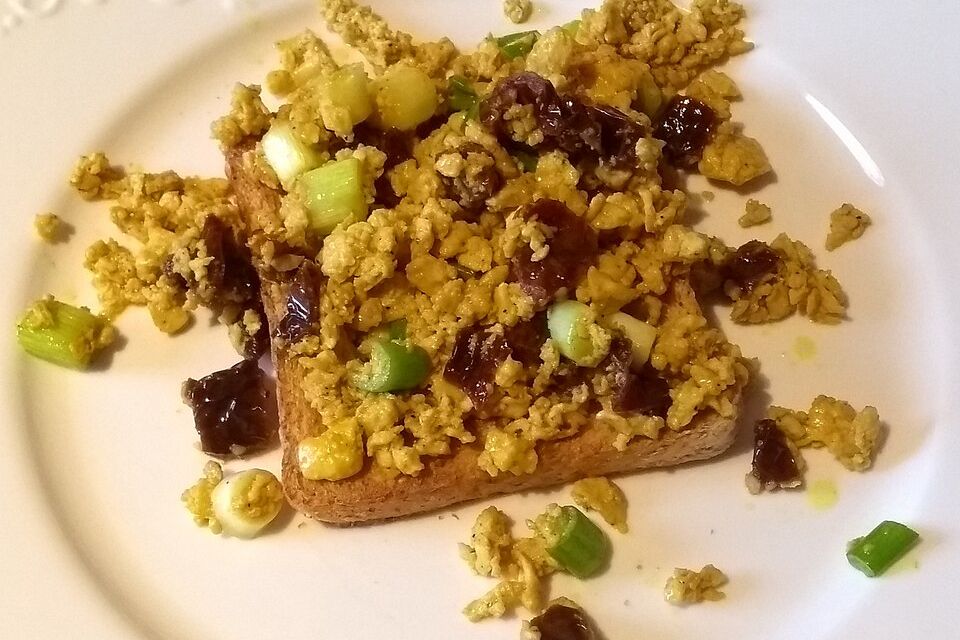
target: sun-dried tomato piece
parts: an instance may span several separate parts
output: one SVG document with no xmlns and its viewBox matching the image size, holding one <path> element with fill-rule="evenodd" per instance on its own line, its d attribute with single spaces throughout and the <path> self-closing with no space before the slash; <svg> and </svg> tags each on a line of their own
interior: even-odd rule
<svg viewBox="0 0 960 640">
<path fill-rule="evenodd" d="M 549 334 L 547 323 L 547 316 L 545 311 L 541 311 L 528 320 L 521 321 L 512 327 L 507 327 L 503 335 L 510 349 L 512 357 L 526 366 L 531 366 L 541 361 L 540 355 L 541 349 Z"/>
<path fill-rule="evenodd" d="M 553 604 L 538 616 L 531 620 L 530 625 L 538 631 L 540 640 L 594 640 L 595 636 L 587 620 L 582 611 L 576 608 L 559 604 Z"/>
<path fill-rule="evenodd" d="M 636 142 L 645 135 L 645 128 L 622 112 L 612 107 L 587 105 L 574 96 L 560 96 L 551 82 L 533 72 L 521 72 L 500 80 L 480 106 L 480 120 L 503 139 L 508 137 L 505 115 L 513 105 L 532 105 L 535 119 L 544 139 L 538 148 L 563 150 L 574 160 L 591 159 L 617 167 L 629 166 L 634 163 Z"/>
<path fill-rule="evenodd" d="M 493 196 L 502 186 L 503 180 L 492 161 L 478 168 L 471 168 L 468 161 L 470 154 L 480 154 L 490 156 L 481 145 L 474 143 L 467 143 L 458 150 L 465 162 L 464 170 L 454 178 L 441 175 L 441 180 L 451 198 L 458 202 L 463 209 L 469 212 L 476 212 L 483 209 L 487 199 Z"/>
<path fill-rule="evenodd" d="M 663 155 L 674 166 L 688 169 L 695 168 L 701 157 L 705 147 L 709 142 L 718 120 L 714 111 L 707 105 L 693 98 L 682 96 L 675 96 L 668 104 L 654 128 L 653 136 L 664 142 Z"/>
<path fill-rule="evenodd" d="M 754 431 L 754 452 L 752 462 L 752 474 L 761 488 L 771 489 L 776 488 L 791 488 L 799 486 L 802 482 L 802 472 L 793 451 L 789 446 L 786 435 L 779 428 L 774 420 L 764 418 L 756 423 Z"/>
<path fill-rule="evenodd" d="M 599 366 L 612 376 L 613 409 L 622 414 L 634 414 L 653 415 L 665 418 L 672 401 L 669 394 L 670 386 L 648 362 L 638 373 L 631 369 L 632 351 L 630 343 L 626 339 L 618 338 L 612 343 L 608 355 Z"/>
<path fill-rule="evenodd" d="M 193 409 L 196 429 L 200 436 L 202 450 L 206 453 L 219 456 L 240 455 L 262 448 L 272 441 L 276 426 L 267 409 L 268 397 L 264 376 L 255 360 L 244 360 L 231 368 L 213 373 L 198 380 L 190 379 L 184 382 L 182 392 L 185 403 Z"/>
<path fill-rule="evenodd" d="M 306 259 L 298 268 L 289 287 L 286 302 L 286 313 L 281 319 L 275 331 L 275 336 L 282 339 L 289 344 L 298 342 L 311 333 L 320 320 L 318 304 L 320 298 L 318 288 L 320 275 L 315 263 Z"/>
<path fill-rule="evenodd" d="M 463 328 L 459 333 L 452 353 L 444 368 L 444 378 L 461 388 L 468 396 L 477 410 L 485 409 L 493 398 L 495 385 L 494 381 L 497 369 L 510 354 L 510 348 L 503 336 L 478 327 Z"/>
<path fill-rule="evenodd" d="M 752 240 L 739 247 L 726 266 L 726 277 L 735 282 L 743 291 L 750 291 L 758 284 L 768 277 L 776 274 L 781 263 L 781 258 L 776 252 L 763 242 L 756 240 Z"/>
<path fill-rule="evenodd" d="M 525 245 L 513 259 L 514 274 L 522 289 L 540 306 L 550 303 L 561 289 L 573 291 L 590 266 L 596 261 L 599 249 L 597 235 L 585 221 L 570 211 L 563 203 L 553 200 L 538 200 L 531 204 L 527 212 L 528 217 L 536 217 L 541 223 L 555 230 L 548 242 L 550 250 L 542 260 L 532 261 L 533 251 Z"/>
<path fill-rule="evenodd" d="M 208 305 L 217 309 L 233 303 L 245 309 L 254 311 L 260 319 L 261 328 L 256 335 L 244 337 L 243 354 L 247 359 L 257 359 L 269 349 L 269 334 L 260 293 L 260 282 L 249 251 L 245 245 L 239 241 L 230 227 L 220 219 L 211 215 L 204 220 L 200 238 L 204 243 L 207 255 L 212 258 L 207 266 L 207 281 L 214 297 L 207 301 Z M 180 281 L 187 282 L 180 277 Z"/>
<path fill-rule="evenodd" d="M 207 278 L 216 295 L 225 301 L 246 302 L 259 298 L 259 280 L 248 249 L 236 239 L 232 231 L 225 223 L 215 216 L 207 216 L 201 231 L 201 238 L 204 242 L 207 254 L 212 258 L 207 267 Z"/>
</svg>

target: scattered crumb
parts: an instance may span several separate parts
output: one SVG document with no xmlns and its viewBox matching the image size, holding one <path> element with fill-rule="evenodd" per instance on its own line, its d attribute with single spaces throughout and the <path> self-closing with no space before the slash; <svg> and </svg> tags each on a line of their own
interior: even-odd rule
<svg viewBox="0 0 960 640">
<path fill-rule="evenodd" d="M 707 564 L 698 572 L 681 568 L 676 568 L 672 576 L 668 579 L 664 589 L 664 597 L 670 604 L 681 605 L 697 603 L 707 600 L 715 601 L 726 597 L 718 588 L 729 582 L 727 576 L 711 564 Z"/>
<path fill-rule="evenodd" d="M 34 220 L 34 226 L 37 233 L 42 240 L 51 244 L 55 244 L 66 240 L 69 232 L 69 226 L 58 216 L 52 213 L 43 213 L 37 215 Z"/>
<path fill-rule="evenodd" d="M 870 217 L 849 203 L 845 203 L 830 214 L 830 228 L 825 245 L 828 250 L 832 251 L 847 242 L 861 237 L 871 222 Z"/>
<path fill-rule="evenodd" d="M 215 534 L 221 533 L 222 525 L 215 515 L 211 497 L 213 490 L 223 478 L 223 471 L 221 465 L 214 461 L 208 461 L 203 468 L 203 475 L 197 482 L 182 493 L 181 500 L 193 517 L 194 521 L 198 526 L 207 527 Z"/>
<path fill-rule="evenodd" d="M 626 499 L 621 489 L 607 478 L 603 477 L 594 477 L 580 480 L 574 483 L 572 489 L 572 496 L 576 504 L 586 509 L 598 512 L 605 521 L 621 533 L 628 533 Z"/>
<path fill-rule="evenodd" d="M 769 222 L 772 218 L 772 211 L 769 206 L 754 199 L 748 199 L 745 205 L 745 213 L 738 220 L 738 224 L 744 228 Z"/>
<path fill-rule="evenodd" d="M 452 516 L 454 519 L 459 521 L 460 519 L 458 515 L 454 513 L 455 514 L 451 514 L 451 518 Z"/>
<path fill-rule="evenodd" d="M 533 8 L 531 0 L 504 0 L 503 5 L 503 13 L 512 23 L 519 24 L 524 22 L 530 17 Z"/>
<path fill-rule="evenodd" d="M 297 529 L 301 529 L 305 527 L 307 523 L 305 522 L 307 521 L 302 521 L 297 525 Z"/>
<path fill-rule="evenodd" d="M 626 599 L 623 602 L 624 606 L 628 606 L 630 605 L 630 601 Z"/>
<path fill-rule="evenodd" d="M 715 199 L 715 194 L 713 191 L 705 190 L 701 192 L 701 196 L 705 202 L 711 202 Z"/>
</svg>

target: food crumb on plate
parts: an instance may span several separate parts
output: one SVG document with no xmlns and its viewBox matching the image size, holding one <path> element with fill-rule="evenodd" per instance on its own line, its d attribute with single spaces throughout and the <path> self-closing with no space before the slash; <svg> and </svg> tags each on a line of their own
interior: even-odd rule
<svg viewBox="0 0 960 640">
<path fill-rule="evenodd" d="M 723 599 L 726 595 L 719 589 L 728 582 L 727 576 L 713 565 L 708 563 L 699 572 L 683 568 L 676 568 L 672 576 L 668 579 L 664 589 L 664 596 L 667 602 L 676 605 L 682 605 L 698 603 L 706 600 L 715 601 Z"/>
<path fill-rule="evenodd" d="M 513 24 L 519 24 L 528 20 L 532 12 L 533 6 L 531 0 L 503 0 L 503 10 L 504 16 L 508 18 Z"/>
<path fill-rule="evenodd" d="M 203 468 L 202 477 L 193 485 L 183 492 L 181 499 L 188 511 L 192 514 L 194 521 L 198 526 L 207 527 L 215 534 L 219 534 L 222 530 L 221 524 L 214 513 L 212 499 L 212 493 L 214 489 L 223 479 L 223 471 L 221 465 L 214 461 L 208 461 Z"/>
<path fill-rule="evenodd" d="M 809 411 L 795 411 L 776 406 L 770 408 L 768 415 L 786 435 L 789 440 L 798 447 L 826 447 L 841 464 L 849 470 L 862 471 L 871 468 L 880 433 L 880 419 L 876 408 L 868 405 L 858 412 L 848 402 L 820 394 L 812 403 Z"/>
<path fill-rule="evenodd" d="M 66 239 L 69 232 L 69 226 L 60 217 L 53 213 L 48 212 L 36 215 L 34 221 L 34 228 L 39 237 L 45 242 L 52 244 L 63 242 Z"/>
<path fill-rule="evenodd" d="M 580 480 L 572 485 L 572 496 L 576 504 L 589 510 L 598 512 L 606 522 L 622 533 L 628 533 L 626 498 L 622 490 L 610 480 L 604 477 L 593 477 Z"/>
<path fill-rule="evenodd" d="M 844 203 L 830 214 L 830 229 L 825 242 L 826 249 L 831 251 L 850 241 L 860 238 L 872 221 L 870 216 L 848 203 Z"/>
<path fill-rule="evenodd" d="M 738 220 L 738 225 L 744 228 L 769 222 L 772 218 L 772 211 L 769 206 L 755 199 L 748 199 L 745 205 L 745 212 Z"/>
</svg>

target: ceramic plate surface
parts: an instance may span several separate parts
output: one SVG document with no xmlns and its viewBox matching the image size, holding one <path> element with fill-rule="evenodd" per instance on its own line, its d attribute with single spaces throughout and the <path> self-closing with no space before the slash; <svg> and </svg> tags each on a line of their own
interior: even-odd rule
<svg viewBox="0 0 960 640">
<path fill-rule="evenodd" d="M 223 539 L 195 528 L 178 498 L 203 467 L 189 411 L 180 402 L 178 385 L 236 361 L 224 333 L 201 316 L 193 330 L 172 340 L 153 329 L 143 310 L 129 310 L 118 323 L 127 343 L 106 369 L 80 375 L 24 358 L 12 337 L 16 316 L 32 299 L 49 292 L 69 302 L 96 304 L 82 265 L 84 247 L 114 232 L 104 206 L 80 202 L 65 181 L 80 154 L 104 149 L 116 162 L 202 175 L 221 175 L 222 163 L 208 124 L 226 110 L 234 81 L 258 82 L 275 61 L 272 42 L 308 27 L 321 28 L 312 2 L 289 2 L 8 0 L 0 3 L 0 122 L 3 229 L 0 240 L 3 281 L 0 381 L 0 485 L 2 489 L 0 636 L 27 638 L 315 639 L 320 638 L 516 638 L 518 618 L 470 625 L 459 610 L 493 584 L 470 574 L 456 553 L 482 503 L 382 526 L 348 530 L 330 529 L 293 514 L 254 542 Z M 770 402 L 802 409 L 820 392 L 877 407 L 889 433 L 874 469 L 864 475 L 846 472 L 823 452 L 810 453 L 808 481 L 834 483 L 839 499 L 831 509 L 814 509 L 806 492 L 751 496 L 742 483 L 751 458 L 748 432 L 719 461 L 622 479 L 630 504 L 630 536 L 613 533 L 614 559 L 607 573 L 590 581 L 554 578 L 551 594 L 569 596 L 587 608 L 610 640 L 645 638 L 948 638 L 958 629 L 957 454 L 960 448 L 957 339 L 959 326 L 956 175 L 960 104 L 960 5 L 947 0 L 920 3 L 750 0 L 747 32 L 758 48 L 727 66 L 746 96 L 733 113 L 767 148 L 777 179 L 750 196 L 690 180 L 690 192 L 717 191 L 697 226 L 735 246 L 755 236 L 769 241 L 781 230 L 813 247 L 821 265 L 834 271 L 851 296 L 850 320 L 833 328 L 798 319 L 763 327 L 727 327 L 730 337 L 762 362 L 765 384 L 747 407 L 752 419 Z M 392 23 L 425 39 L 446 34 L 466 48 L 487 34 L 516 30 L 501 15 L 498 2 L 375 2 Z M 845 564 L 845 543 L 886 518 L 907 522 L 922 532 L 923 541 L 891 574 L 871 581 Z M 726 601 L 682 609 L 664 604 L 661 588 L 673 567 L 714 563 L 730 575 Z M 870 212 L 875 222 L 863 238 L 832 253 L 822 249 L 830 212 L 844 201 Z M 50 247 L 34 238 L 32 217 L 53 210 L 77 228 L 69 244 Z M 561 490 L 495 500 L 518 524 L 569 493 Z M 538 1 L 532 29 L 563 23 L 576 16 L 580 3 Z M 734 224 L 748 196 L 772 205 L 775 223 L 744 231 Z M 253 464 L 277 470 L 278 455 L 254 459 Z M 815 345 L 815 355 L 801 357 L 797 342 Z"/>
</svg>

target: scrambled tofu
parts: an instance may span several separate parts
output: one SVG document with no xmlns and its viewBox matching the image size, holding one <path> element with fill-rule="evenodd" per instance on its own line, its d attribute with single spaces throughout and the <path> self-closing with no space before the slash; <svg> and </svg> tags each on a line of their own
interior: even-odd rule
<svg viewBox="0 0 960 640">
<path fill-rule="evenodd" d="M 664 596 L 667 602 L 676 605 L 684 605 L 698 603 L 706 600 L 715 601 L 723 599 L 724 595 L 720 588 L 728 582 L 728 577 L 710 563 L 698 571 L 681 568 L 677 568 L 667 582 L 664 589 Z"/>
<path fill-rule="evenodd" d="M 531 0 L 503 0 L 503 13 L 512 23 L 517 24 L 525 22 L 530 16 L 533 9 L 533 5 Z"/>
<path fill-rule="evenodd" d="M 869 216 L 850 204 L 846 203 L 830 214 L 830 228 L 825 245 L 828 250 L 832 251 L 847 242 L 861 237 L 872 221 Z"/>
<path fill-rule="evenodd" d="M 772 219 L 772 209 L 767 205 L 754 199 L 748 199 L 745 205 L 745 212 L 738 220 L 738 225 L 744 228 L 761 224 L 768 222 Z"/>
<path fill-rule="evenodd" d="M 39 237 L 47 243 L 55 244 L 64 240 L 67 234 L 68 227 L 58 215 L 51 213 L 43 213 L 36 216 L 34 220 L 34 227 Z"/>
<path fill-rule="evenodd" d="M 727 121 L 719 127 L 712 140 L 704 149 L 698 167 L 701 173 L 708 178 L 730 183 L 735 186 L 741 186 L 772 171 L 765 153 L 757 140 L 744 135 Z"/>
<path fill-rule="evenodd" d="M 285 101 L 273 115 L 265 110 L 258 86 L 237 87 L 229 114 L 215 124 L 215 134 L 226 150 L 241 151 L 245 168 L 281 196 L 280 208 L 267 207 L 249 222 L 250 244 L 260 269 L 290 274 L 288 264 L 316 262 L 324 279 L 316 300 L 316 326 L 288 346 L 302 374 L 302 394 L 323 419 L 307 437 L 307 453 L 332 426 L 359 415 L 373 400 L 354 381 L 374 368 L 361 343 L 383 327 L 404 319 L 403 345 L 426 355 L 431 366 L 413 385 L 390 393 L 391 410 L 358 426 L 359 440 L 350 439 L 350 465 L 321 473 L 305 454 L 302 472 L 320 478 L 356 471 L 356 450 L 387 473 L 420 474 L 428 457 L 448 455 L 463 443 L 482 447 L 478 465 L 490 475 L 535 473 L 539 462 L 538 445 L 597 425 L 609 429 L 614 447 L 688 427 L 705 410 L 730 418 L 737 412 L 734 400 L 749 376 L 738 349 L 709 324 L 690 292 L 689 280 L 706 269 L 718 277 L 731 250 L 689 227 L 685 220 L 688 195 L 666 186 L 660 174 L 665 142 L 652 135 L 668 98 L 683 92 L 715 113 L 699 166 L 706 176 L 740 185 L 771 170 L 762 149 L 732 122 L 731 104 L 742 95 L 734 80 L 712 67 L 751 48 L 742 31 L 743 7 L 727 0 L 696 0 L 687 12 L 667 2 L 643 3 L 609 0 L 563 28 L 553 28 L 508 51 L 490 37 L 471 52 L 459 52 L 448 39 L 420 43 L 352 0 L 323 0 L 320 11 L 330 28 L 367 58 L 373 71 L 338 64 L 320 38 L 309 31 L 278 44 L 281 65 L 267 77 L 266 87 Z M 771 322 L 797 310 L 828 322 L 844 314 L 845 299 L 835 280 L 801 257 L 786 262 L 781 279 L 750 291 L 730 289 L 735 319 L 742 322 Z M 363 200 L 348 217 L 320 230 L 309 197 L 254 138 L 280 130 L 308 171 L 356 159 Z M 617 391 L 624 337 L 608 320 L 616 312 L 632 315 L 657 331 L 648 367 L 662 398 L 642 411 L 624 410 Z M 587 306 L 568 336 L 542 335 L 544 310 L 567 299 Z M 614 127 L 597 140 L 565 134 L 543 117 L 575 108 L 599 127 Z M 142 286 L 130 277 L 110 285 L 121 301 L 138 296 Z M 133 261 L 111 246 L 106 266 L 125 274 Z M 575 273 L 551 275 L 574 263 L 581 249 L 589 253 Z M 538 100 L 562 100 L 567 107 L 537 110 Z M 111 184 L 90 170 L 89 191 Z M 486 345 L 477 353 L 466 353 L 467 344 Z M 516 336 L 537 342 L 522 349 Z M 520 15 L 528 3 L 509 3 Z"/>
<path fill-rule="evenodd" d="M 769 322 L 779 320 L 798 312 L 816 322 L 835 325 L 845 318 L 848 299 L 840 284 L 830 271 L 818 269 L 812 251 L 801 242 L 792 240 L 785 234 L 780 234 L 768 246 L 775 253 L 776 265 L 767 277 L 746 288 L 729 281 L 724 289 L 733 302 L 731 316 L 734 321 L 745 324 Z"/>
<path fill-rule="evenodd" d="M 150 173 L 113 166 L 104 154 L 99 152 L 80 158 L 69 181 L 85 200 L 110 202 L 110 217 L 119 231 L 135 242 L 123 244 L 114 239 L 98 240 L 87 249 L 84 265 L 91 273 L 101 306 L 108 317 L 115 317 L 130 305 L 145 306 L 158 329 L 169 334 L 178 333 L 191 323 L 194 311 L 201 305 L 213 309 L 222 323 L 228 326 L 235 345 L 240 352 L 265 325 L 250 266 L 244 271 L 236 270 L 243 250 L 234 238 L 232 230 L 240 225 L 237 209 L 226 179 L 184 178 L 173 172 Z"/>
<path fill-rule="evenodd" d="M 594 477 L 580 480 L 574 483 L 572 487 L 572 496 L 576 504 L 587 509 L 598 512 L 606 522 L 622 533 L 628 533 L 627 514 L 627 502 L 622 490 L 610 480 L 604 477 Z"/>
<path fill-rule="evenodd" d="M 862 471 L 871 468 L 881 429 L 877 409 L 869 405 L 858 412 L 847 402 L 823 395 L 814 399 L 808 412 L 796 411 L 774 406 L 769 409 L 769 416 L 797 447 L 826 447 L 841 464 L 849 470 Z"/>
<path fill-rule="evenodd" d="M 470 621 L 476 622 L 489 617 L 500 617 L 520 606 L 532 612 L 537 612 L 543 608 L 546 590 L 543 579 L 557 570 L 556 562 L 546 553 L 544 540 L 536 535 L 528 538 L 514 539 L 510 531 L 510 521 L 503 512 L 493 507 L 488 507 L 479 514 L 472 530 L 471 545 L 460 544 L 461 555 L 474 572 L 480 575 L 500 578 L 500 582 L 483 596 L 469 603 L 463 611 Z"/>
<path fill-rule="evenodd" d="M 218 534 L 222 532 L 222 526 L 214 511 L 212 499 L 213 491 L 223 478 L 223 471 L 221 465 L 213 461 L 208 461 L 203 469 L 203 476 L 182 494 L 181 499 L 187 509 L 192 515 L 195 523 L 199 526 L 209 528 L 213 533 Z"/>
</svg>

